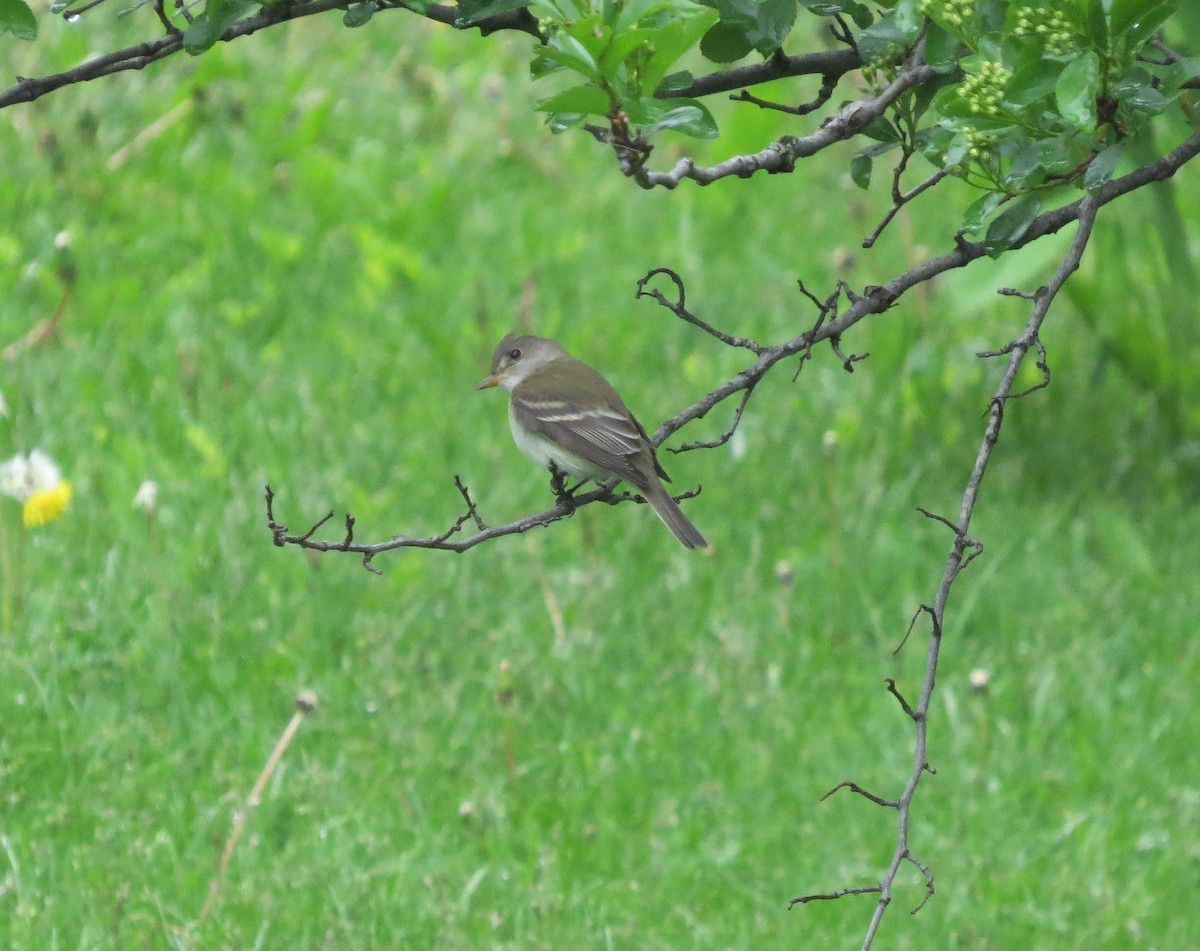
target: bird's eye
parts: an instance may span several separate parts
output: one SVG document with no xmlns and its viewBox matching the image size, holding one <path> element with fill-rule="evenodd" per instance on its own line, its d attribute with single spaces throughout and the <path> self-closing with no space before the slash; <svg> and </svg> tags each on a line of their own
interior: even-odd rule
<svg viewBox="0 0 1200 951">
<path fill-rule="evenodd" d="M 508 355 L 510 359 L 515 361 L 520 358 L 522 352 L 519 348 L 515 348 L 510 351 Z"/>
</svg>

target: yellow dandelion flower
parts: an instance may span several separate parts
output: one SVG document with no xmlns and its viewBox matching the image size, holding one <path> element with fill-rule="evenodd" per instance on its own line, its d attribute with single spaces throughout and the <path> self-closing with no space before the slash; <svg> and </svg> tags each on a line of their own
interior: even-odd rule
<svg viewBox="0 0 1200 951">
<path fill-rule="evenodd" d="M 23 507 L 23 517 L 25 526 L 32 528 L 40 527 L 58 518 L 68 506 L 72 497 L 72 487 L 68 481 L 61 481 L 51 488 L 35 490 L 25 501 Z"/>
</svg>

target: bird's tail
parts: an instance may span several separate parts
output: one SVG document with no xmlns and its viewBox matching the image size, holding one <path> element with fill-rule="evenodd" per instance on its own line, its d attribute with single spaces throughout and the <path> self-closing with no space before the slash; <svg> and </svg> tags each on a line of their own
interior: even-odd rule
<svg viewBox="0 0 1200 951">
<path fill-rule="evenodd" d="M 680 508 L 661 483 L 657 482 L 643 490 L 644 497 L 658 516 L 684 546 L 689 549 L 702 549 L 708 547 L 706 540 L 684 514 Z"/>
</svg>

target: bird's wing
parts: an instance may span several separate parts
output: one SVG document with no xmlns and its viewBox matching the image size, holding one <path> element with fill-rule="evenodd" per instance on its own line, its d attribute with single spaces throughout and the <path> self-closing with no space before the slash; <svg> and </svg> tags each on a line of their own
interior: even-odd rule
<svg viewBox="0 0 1200 951">
<path fill-rule="evenodd" d="M 547 376 L 548 368 L 542 371 L 537 395 L 531 395 L 518 386 L 511 393 L 512 409 L 520 423 L 592 464 L 626 478 L 638 475 L 632 458 L 651 448 L 639 424 L 613 391 L 604 408 L 586 407 L 570 397 L 567 387 L 553 387 L 554 376 Z"/>
</svg>

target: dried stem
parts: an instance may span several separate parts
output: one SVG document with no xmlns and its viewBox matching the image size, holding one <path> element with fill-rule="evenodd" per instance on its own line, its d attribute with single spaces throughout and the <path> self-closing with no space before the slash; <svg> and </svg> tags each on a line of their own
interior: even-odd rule
<svg viewBox="0 0 1200 951">
<path fill-rule="evenodd" d="M 234 852 L 243 832 L 250 812 L 259 804 L 263 792 L 306 715 L 316 709 L 317 703 L 316 695 L 310 691 L 303 691 L 297 697 L 294 703 L 295 712 L 276 744 L 259 776 L 246 799 L 243 807 L 235 812 L 232 827 L 224 847 L 217 871 L 210 883 L 207 898 L 193 926 L 193 931 L 207 920 L 213 910 Z"/>
</svg>

